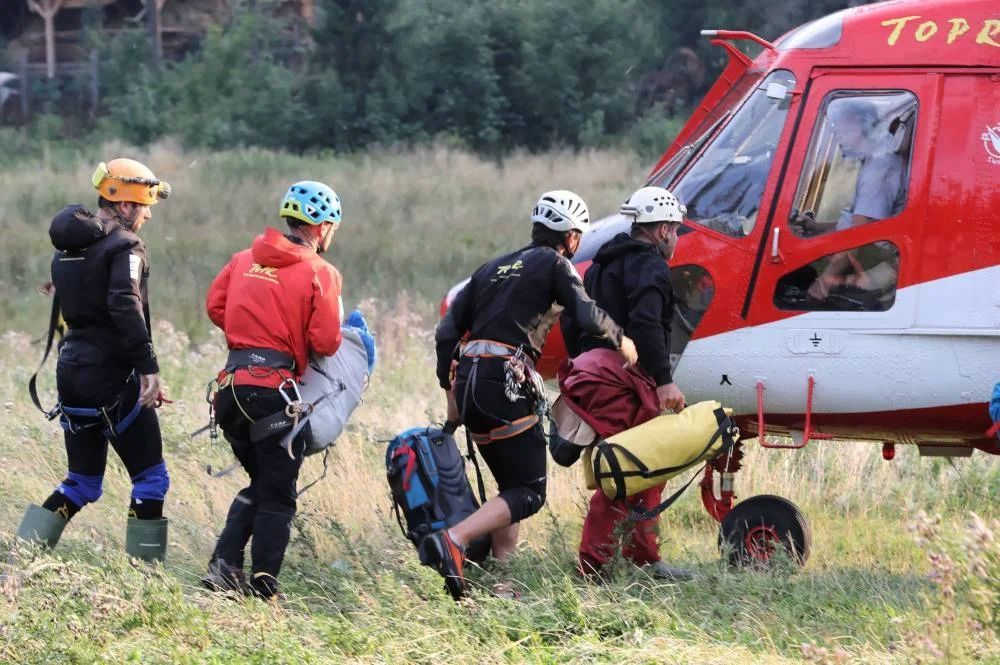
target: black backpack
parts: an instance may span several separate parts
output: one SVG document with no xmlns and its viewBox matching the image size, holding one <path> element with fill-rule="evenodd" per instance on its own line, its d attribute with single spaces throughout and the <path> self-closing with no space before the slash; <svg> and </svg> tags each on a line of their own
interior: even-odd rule
<svg viewBox="0 0 1000 665">
<path fill-rule="evenodd" d="M 465 461 L 453 437 L 455 428 L 447 426 L 444 430 L 430 427 L 410 429 L 398 435 L 389 443 L 386 453 L 387 478 L 391 489 L 394 511 L 404 535 L 419 549 L 420 542 L 427 534 L 456 524 L 475 512 L 481 506 L 473 493 L 465 468 Z M 488 534 L 468 543 L 466 550 L 466 558 L 475 562 L 483 562 L 490 552 L 491 542 Z M 485 491 L 481 475 L 471 442 L 469 442 L 469 456 L 476 468 L 480 499 L 485 503 Z"/>
</svg>

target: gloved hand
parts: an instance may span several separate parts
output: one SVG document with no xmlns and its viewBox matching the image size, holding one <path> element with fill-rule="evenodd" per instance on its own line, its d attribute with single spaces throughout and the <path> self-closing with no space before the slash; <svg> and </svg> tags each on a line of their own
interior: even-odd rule
<svg viewBox="0 0 1000 665">
<path fill-rule="evenodd" d="M 556 463 L 564 467 L 570 467 L 579 460 L 585 448 L 581 446 L 576 445 L 557 436 L 550 436 L 548 445 L 551 456 Z"/>
</svg>

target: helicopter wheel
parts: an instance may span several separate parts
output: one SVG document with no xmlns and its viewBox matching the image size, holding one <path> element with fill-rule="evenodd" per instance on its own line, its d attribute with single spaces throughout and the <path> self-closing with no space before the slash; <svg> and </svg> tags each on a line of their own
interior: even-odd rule
<svg viewBox="0 0 1000 665">
<path fill-rule="evenodd" d="M 774 495 L 758 495 L 745 500 L 735 506 L 726 516 L 720 525 L 719 538 L 719 548 L 732 566 L 767 567 L 781 547 L 790 558 L 800 566 L 804 565 L 809 556 L 811 548 L 811 529 L 803 513 L 790 501 Z"/>
</svg>

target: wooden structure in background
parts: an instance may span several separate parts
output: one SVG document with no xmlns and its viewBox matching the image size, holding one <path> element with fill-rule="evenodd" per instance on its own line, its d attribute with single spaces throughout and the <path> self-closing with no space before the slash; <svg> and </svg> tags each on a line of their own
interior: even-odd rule
<svg viewBox="0 0 1000 665">
<path fill-rule="evenodd" d="M 46 69 L 48 78 L 55 78 L 56 69 L 55 28 L 55 18 L 60 11 L 70 9 L 85 9 L 89 7 L 99 8 L 112 4 L 118 0 L 27 0 L 29 9 L 42 17 L 44 23 L 46 50 Z M 161 12 L 166 0 L 143 0 L 145 5 L 146 19 L 154 54 L 158 65 L 162 58 L 162 29 L 160 19 Z"/>
<path fill-rule="evenodd" d="M 45 33 L 46 53 L 47 75 L 50 79 L 55 77 L 55 39 L 54 35 L 55 31 L 54 22 L 56 15 L 62 7 L 66 0 L 28 0 L 28 8 L 42 17 L 44 24 Z"/>
<path fill-rule="evenodd" d="M 63 9 L 83 9 L 89 6 L 100 7 L 113 3 L 117 0 L 28 0 L 28 8 L 42 17 L 44 23 L 46 50 L 46 59 L 47 75 L 50 79 L 55 77 L 56 64 L 55 41 L 55 17 Z"/>
<path fill-rule="evenodd" d="M 163 50 L 162 31 L 162 27 L 160 19 L 165 0 L 143 0 L 145 5 L 146 19 L 151 43 L 154 56 L 155 65 L 158 69 L 162 67 Z"/>
<path fill-rule="evenodd" d="M 77 30 L 56 30 L 56 19 L 63 12 L 90 9 L 99 10 L 117 4 L 122 0 L 20 0 L 27 5 L 27 10 L 41 17 L 44 27 L 44 33 L 29 30 L 13 35 L 10 56 L 19 84 L 21 118 L 29 117 L 31 80 L 41 77 L 53 80 L 57 77 L 89 78 L 89 98 L 91 114 L 95 114 L 99 106 L 98 51 L 85 45 L 80 38 L 83 32 Z M 156 66 L 161 66 L 164 58 L 180 58 L 190 50 L 192 36 L 199 33 L 182 24 L 164 27 L 160 17 L 167 0 L 142 0 L 145 9 L 128 21 L 143 25 L 151 44 Z M 310 25 L 316 25 L 316 0 L 283 0 L 276 8 L 276 15 L 299 16 Z M 233 11 L 227 0 L 215 0 L 216 9 L 231 16 Z M 103 29 L 106 38 L 113 39 L 115 34 L 135 30 L 122 27 Z M 257 1 L 248 0 L 243 11 L 257 12 Z M 301 28 L 301 24 L 293 22 L 292 27 L 297 33 Z M 44 38 L 44 63 L 39 61 Z M 207 3 L 211 0 L 194 0 Z"/>
</svg>

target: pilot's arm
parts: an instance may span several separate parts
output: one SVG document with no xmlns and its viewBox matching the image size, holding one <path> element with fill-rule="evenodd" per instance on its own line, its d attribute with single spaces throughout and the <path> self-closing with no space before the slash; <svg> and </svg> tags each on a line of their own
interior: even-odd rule
<svg viewBox="0 0 1000 665">
<path fill-rule="evenodd" d="M 814 214 L 809 212 L 796 216 L 791 222 L 792 227 L 801 235 L 808 237 L 819 235 L 834 230 L 843 230 L 875 221 L 888 218 L 892 215 L 903 184 L 903 169 L 901 159 L 897 154 L 892 153 L 870 157 L 863 161 L 858 176 L 852 206 L 844 209 L 839 221 L 817 221 Z"/>
<path fill-rule="evenodd" d="M 851 226 L 887 218 L 891 216 L 902 187 L 902 165 L 899 156 L 895 154 L 888 154 L 868 158 L 863 164 L 859 173 L 853 207 L 851 211 Z"/>
</svg>

